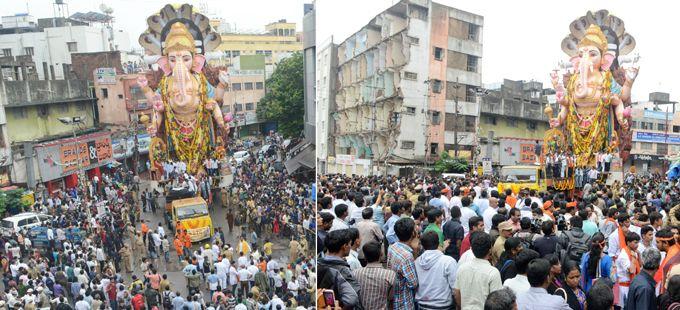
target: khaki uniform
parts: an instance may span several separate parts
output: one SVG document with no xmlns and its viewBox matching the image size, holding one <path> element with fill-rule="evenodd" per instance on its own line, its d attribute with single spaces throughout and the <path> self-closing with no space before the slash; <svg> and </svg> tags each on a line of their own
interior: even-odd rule
<svg viewBox="0 0 680 310">
<path fill-rule="evenodd" d="M 131 260 L 131 254 L 130 250 L 126 247 L 123 247 L 119 252 L 119 254 L 121 258 L 121 271 L 126 271 L 124 272 L 129 273 L 132 271 L 130 266 Z"/>
</svg>

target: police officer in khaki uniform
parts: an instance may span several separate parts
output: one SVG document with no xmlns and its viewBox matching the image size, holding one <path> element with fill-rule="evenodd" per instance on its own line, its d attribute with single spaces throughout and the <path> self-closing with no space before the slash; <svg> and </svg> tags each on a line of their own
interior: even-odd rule
<svg viewBox="0 0 680 310">
<path fill-rule="evenodd" d="M 130 262 L 131 264 L 131 252 L 127 245 L 123 245 L 123 247 L 119 250 L 119 254 L 121 258 L 121 265 L 122 263 L 121 271 L 123 271 L 123 269 L 126 273 L 130 273 L 132 272 Z"/>
</svg>

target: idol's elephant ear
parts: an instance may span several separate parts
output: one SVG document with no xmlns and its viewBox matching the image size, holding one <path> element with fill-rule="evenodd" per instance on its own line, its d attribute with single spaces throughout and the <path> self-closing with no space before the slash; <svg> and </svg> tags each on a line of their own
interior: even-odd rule
<svg viewBox="0 0 680 310">
<path fill-rule="evenodd" d="M 612 51 L 608 51 L 604 53 L 602 61 L 601 69 L 604 71 L 608 71 L 610 68 L 615 58 L 615 53 Z"/>
<path fill-rule="evenodd" d="M 205 64 L 206 60 L 205 56 L 201 54 L 195 54 L 193 60 L 192 71 L 197 73 L 202 71 Z"/>
<path fill-rule="evenodd" d="M 158 64 L 160 68 L 163 72 L 165 76 L 169 76 L 172 72 L 172 68 L 170 66 L 167 56 L 161 56 L 156 62 L 156 64 Z"/>
</svg>

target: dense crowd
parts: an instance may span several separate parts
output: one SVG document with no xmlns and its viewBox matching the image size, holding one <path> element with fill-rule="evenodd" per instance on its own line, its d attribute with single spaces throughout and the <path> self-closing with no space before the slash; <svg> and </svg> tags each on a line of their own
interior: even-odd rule
<svg viewBox="0 0 680 310">
<path fill-rule="evenodd" d="M 499 191 L 493 178 L 468 176 L 463 178 L 327 175 L 319 177 L 318 210 L 318 298 L 321 303 L 335 303 L 343 309 L 624 309 L 680 309 L 680 191 L 678 184 L 658 177 L 647 177 L 627 174 L 622 181 L 606 185 L 601 178 L 585 181 L 582 189 L 569 193 L 547 190 L 522 189 L 516 194 L 510 189 Z"/>
<path fill-rule="evenodd" d="M 232 168 L 234 181 L 231 187 L 215 188 L 219 174 L 212 159 L 205 161 L 207 173 L 194 176 L 182 171 L 182 163 L 165 163 L 172 167 L 157 188 L 145 186 L 146 182 L 122 168 L 90 178 L 83 177 L 79 186 L 50 193 L 38 192 L 35 204 L 24 210 L 48 215 L 41 224 L 42 230 L 20 229 L 0 237 L 0 265 L 3 271 L 4 292 L 0 293 L 0 309 L 33 309 L 40 308 L 85 310 L 94 309 L 185 309 L 189 310 L 210 309 L 309 309 L 313 304 L 316 262 L 312 243 L 314 226 L 311 184 L 294 182 L 285 172 L 270 169 L 275 158 L 253 157 Z M 188 188 L 191 195 L 203 196 L 209 203 L 228 208 L 225 219 L 212 218 L 215 224 L 227 222 L 229 230 L 215 226 L 214 233 L 208 240 L 193 244 L 181 222 L 173 223 L 166 215 L 166 221 L 150 222 L 151 213 L 165 212 L 165 204 L 171 189 Z M 275 244 L 283 243 L 290 248 L 285 255 L 276 255 Z M 174 274 L 184 281 L 172 279 Z"/>
</svg>

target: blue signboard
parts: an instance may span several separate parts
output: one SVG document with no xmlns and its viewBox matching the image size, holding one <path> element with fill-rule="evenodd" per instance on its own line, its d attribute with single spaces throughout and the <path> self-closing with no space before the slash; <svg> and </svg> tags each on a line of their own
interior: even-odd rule
<svg viewBox="0 0 680 310">
<path fill-rule="evenodd" d="M 676 134 L 672 134 L 649 132 L 635 131 L 631 140 L 641 142 L 661 143 L 674 144 L 680 144 L 680 135 Z"/>
<path fill-rule="evenodd" d="M 658 119 L 663 120 L 667 119 L 672 120 L 673 118 L 673 113 L 666 112 L 662 111 L 646 110 L 644 110 L 644 117 L 647 118 Z"/>
</svg>

